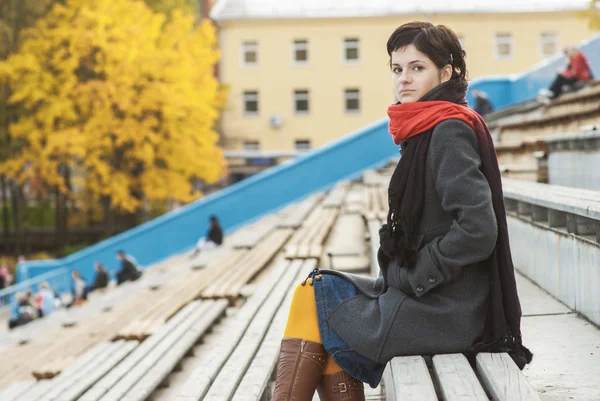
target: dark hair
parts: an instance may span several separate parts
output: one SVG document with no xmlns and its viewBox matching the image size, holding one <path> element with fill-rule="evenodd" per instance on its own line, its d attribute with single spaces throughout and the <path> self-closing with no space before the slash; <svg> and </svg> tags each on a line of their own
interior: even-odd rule
<svg viewBox="0 0 600 401">
<path fill-rule="evenodd" d="M 118 250 L 116 253 L 121 255 L 125 255 L 125 252 L 122 250 Z"/>
<path fill-rule="evenodd" d="M 463 80 L 466 88 L 468 75 L 465 61 L 466 53 L 462 48 L 456 34 L 449 28 L 443 25 L 434 25 L 428 22 L 413 21 L 409 23 L 403 24 L 394 31 L 388 40 L 387 45 L 387 51 L 390 58 L 389 63 L 391 68 L 391 56 L 394 51 L 400 48 L 413 44 L 417 50 L 427 55 L 434 63 L 440 69 L 449 64 L 453 67 L 452 79 L 458 79 Z"/>
</svg>

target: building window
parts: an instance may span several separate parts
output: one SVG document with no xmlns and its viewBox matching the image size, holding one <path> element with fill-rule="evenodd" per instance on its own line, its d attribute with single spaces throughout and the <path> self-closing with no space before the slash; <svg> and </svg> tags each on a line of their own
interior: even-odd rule
<svg viewBox="0 0 600 401">
<path fill-rule="evenodd" d="M 296 140 L 295 143 L 295 148 L 297 151 L 301 151 L 310 150 L 311 148 L 310 140 L 304 139 L 302 140 Z"/>
<path fill-rule="evenodd" d="M 293 43 L 293 63 L 296 65 L 303 65 L 308 64 L 308 40 L 295 40 Z"/>
<path fill-rule="evenodd" d="M 294 93 L 294 109 L 297 114 L 307 114 L 310 108 L 309 103 L 309 90 L 296 90 Z"/>
<path fill-rule="evenodd" d="M 250 67 L 258 65 L 258 46 L 257 42 L 253 41 L 247 41 L 242 43 L 242 50 L 241 48 L 242 56 L 242 66 Z"/>
<path fill-rule="evenodd" d="M 504 33 L 496 33 L 495 38 L 495 47 L 494 45 L 495 58 L 498 60 L 503 60 L 512 59 L 513 55 L 514 42 L 513 38 L 512 33 L 502 32 Z"/>
<path fill-rule="evenodd" d="M 249 115 L 258 115 L 259 109 L 259 97 L 257 91 L 245 91 L 243 94 L 244 114 Z"/>
<path fill-rule="evenodd" d="M 540 54 L 541 58 L 545 58 L 554 55 L 558 52 L 559 48 L 558 39 L 558 35 L 554 32 L 542 32 L 540 35 Z"/>
<path fill-rule="evenodd" d="M 260 149 L 260 145 L 259 141 L 253 140 L 246 140 L 243 145 L 244 149 L 244 150 L 253 151 L 259 151 Z"/>
<path fill-rule="evenodd" d="M 345 38 L 344 41 L 343 53 L 344 55 L 344 61 L 347 63 L 356 63 L 360 60 L 359 43 L 359 39 L 355 38 Z"/>
<path fill-rule="evenodd" d="M 346 89 L 344 94 L 344 98 L 345 112 L 351 113 L 355 113 L 360 111 L 360 89 Z"/>
</svg>

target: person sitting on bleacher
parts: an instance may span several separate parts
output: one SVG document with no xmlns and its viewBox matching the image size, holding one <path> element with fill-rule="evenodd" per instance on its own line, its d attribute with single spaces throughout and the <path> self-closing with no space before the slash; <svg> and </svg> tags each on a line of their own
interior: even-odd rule
<svg viewBox="0 0 600 401">
<path fill-rule="evenodd" d="M 87 300 L 88 292 L 88 287 L 87 283 L 81 276 L 78 270 L 73 270 L 72 275 L 73 280 L 72 299 L 71 303 L 66 307 L 77 306 L 83 304 Z"/>
<path fill-rule="evenodd" d="M 39 290 L 36 296 L 36 306 L 38 310 L 38 315 L 40 318 L 52 314 L 56 309 L 56 297 L 54 291 L 50 287 L 50 285 L 46 282 L 42 282 L 39 287 Z"/>
<path fill-rule="evenodd" d="M 121 250 L 117 252 L 117 258 L 121 263 L 121 270 L 117 274 L 117 284 L 119 285 L 127 281 L 135 281 L 141 277 L 142 273 L 136 266 L 132 258 L 127 255 Z"/>
<path fill-rule="evenodd" d="M 537 101 L 547 104 L 553 99 L 559 97 L 564 91 L 566 87 L 577 88 L 582 86 L 593 78 L 592 74 L 590 64 L 584 53 L 574 46 L 568 46 L 563 51 L 568 60 L 568 65 L 566 69 L 560 71 L 548 90 L 541 90 Z"/>
<path fill-rule="evenodd" d="M 209 230 L 205 238 L 201 238 L 199 239 L 193 252 L 190 256 L 190 258 L 195 258 L 201 251 L 212 250 L 223 244 L 223 232 L 218 219 L 214 215 L 210 217 L 210 225 Z"/>
<path fill-rule="evenodd" d="M 389 211 L 387 222 L 380 230 L 378 259 L 381 274 L 378 279 L 335 271 L 316 269 L 295 289 L 280 350 L 273 401 L 311 401 L 316 388 L 321 401 L 365 401 L 363 382 L 374 388 L 379 384 L 387 363 L 397 356 L 465 353 L 472 359 L 478 352 L 509 352 L 521 370 L 533 356 L 522 344 L 520 329 L 521 313 L 510 249 L 500 173 L 492 138 L 484 120 L 466 105 L 467 75 L 464 51 L 456 34 L 447 27 L 426 22 L 412 22 L 395 29 L 387 43 L 393 86 L 399 102 L 388 108 L 389 130 L 396 145 L 402 145 L 401 157 L 391 178 L 388 191 Z"/>
<path fill-rule="evenodd" d="M 11 301 L 9 321 L 9 330 L 25 324 L 35 319 L 36 316 L 34 307 L 31 304 L 29 298 L 31 294 L 29 291 L 25 293 L 16 293 L 12 301 Z"/>
<path fill-rule="evenodd" d="M 101 263 L 96 262 L 94 265 L 94 268 L 96 272 L 94 283 L 92 287 L 92 291 L 101 290 L 107 287 L 109 282 L 109 277 L 104 267 Z"/>
</svg>

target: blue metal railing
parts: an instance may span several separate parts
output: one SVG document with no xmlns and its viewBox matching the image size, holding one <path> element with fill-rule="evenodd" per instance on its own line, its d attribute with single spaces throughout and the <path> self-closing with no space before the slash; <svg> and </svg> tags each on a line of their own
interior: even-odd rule
<svg viewBox="0 0 600 401">
<path fill-rule="evenodd" d="M 77 269 L 87 282 L 92 282 L 95 275 L 93 267 L 95 262 L 101 262 L 109 271 L 118 269 L 119 264 L 115 257 L 116 251 L 121 249 L 135 257 L 141 266 L 148 266 L 191 248 L 207 232 L 209 215 L 217 215 L 226 233 L 262 216 L 273 212 L 312 193 L 327 189 L 340 180 L 352 178 L 366 169 L 375 168 L 398 154 L 398 148 L 394 145 L 388 130 L 388 122 L 386 118 L 287 162 L 271 168 L 194 202 L 127 231 L 93 245 L 59 260 L 33 261 L 19 263 L 16 280 L 21 281 L 60 267 L 65 267 L 70 270 Z"/>
<path fill-rule="evenodd" d="M 71 281 L 68 269 L 64 268 L 59 268 L 40 275 L 36 277 L 10 286 L 0 290 L 0 310 L 8 308 L 15 298 L 16 294 L 30 291 L 33 293 L 38 292 L 40 284 L 45 282 L 49 284 L 50 288 L 59 294 L 71 291 Z"/>
</svg>

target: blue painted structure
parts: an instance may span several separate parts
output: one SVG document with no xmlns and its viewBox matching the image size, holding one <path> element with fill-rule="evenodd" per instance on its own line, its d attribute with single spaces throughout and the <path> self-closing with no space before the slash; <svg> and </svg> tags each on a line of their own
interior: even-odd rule
<svg viewBox="0 0 600 401">
<path fill-rule="evenodd" d="M 474 99 L 470 93 L 472 89 L 478 89 L 486 92 L 496 110 L 530 100 L 535 99 L 538 94 L 540 89 L 547 88 L 557 75 L 557 70 L 566 66 L 566 59 L 562 53 L 542 62 L 534 66 L 530 69 L 520 74 L 511 76 L 485 77 L 474 80 L 470 83 L 467 98 L 469 104 L 473 104 Z M 592 67 L 592 71 L 596 79 L 600 79 L 600 35 L 597 35 L 589 40 L 582 43 L 579 47 L 588 58 Z"/>
<path fill-rule="evenodd" d="M 18 264 L 17 281 L 37 276 L 55 268 L 78 269 L 86 281 L 91 281 L 94 275 L 93 263 L 98 260 L 109 270 L 115 270 L 119 267 L 114 255 L 119 248 L 131 253 L 142 265 L 149 265 L 192 247 L 198 238 L 204 235 L 208 228 L 208 217 L 213 214 L 218 216 L 225 230 L 229 231 L 315 192 L 325 190 L 339 180 L 345 179 L 382 163 L 397 152 L 387 131 L 387 120 L 383 120 L 286 163 L 272 168 L 229 187 L 153 220 L 59 260 L 35 261 Z M 535 98 L 540 88 L 548 87 L 555 76 L 557 68 L 565 66 L 564 57 L 559 55 L 541 63 L 520 75 L 484 78 L 473 81 L 469 89 L 480 89 L 487 92 L 496 110 Z M 589 58 L 595 77 L 600 77 L 600 34 L 579 46 Z M 468 95 L 471 105 L 473 99 Z"/>
<path fill-rule="evenodd" d="M 134 256 L 142 266 L 149 265 L 191 248 L 199 237 L 204 236 L 208 228 L 209 215 L 217 215 L 225 231 L 229 231 L 315 192 L 324 190 L 341 180 L 350 178 L 363 171 L 381 164 L 393 156 L 398 155 L 398 148 L 393 143 L 387 129 L 387 119 L 375 123 L 347 136 L 292 160 L 264 171 L 247 179 L 132 229 L 91 246 L 59 260 L 33 261 L 18 264 L 17 281 L 35 277 L 56 268 L 78 269 L 83 277 L 89 282 L 94 276 L 93 264 L 97 261 L 103 263 L 108 270 L 115 270 L 119 267 L 115 255 L 117 250 L 122 249 Z"/>
</svg>

